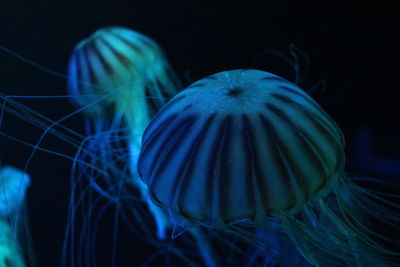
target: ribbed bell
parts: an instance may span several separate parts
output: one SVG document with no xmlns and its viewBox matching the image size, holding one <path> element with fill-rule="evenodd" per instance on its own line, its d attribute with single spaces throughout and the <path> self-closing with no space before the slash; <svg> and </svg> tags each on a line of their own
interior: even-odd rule
<svg viewBox="0 0 400 267">
<path fill-rule="evenodd" d="M 146 102 L 152 102 L 152 108 L 158 105 L 158 109 L 171 97 L 177 93 L 176 81 L 172 71 L 161 49 L 156 42 L 144 35 L 132 30 L 117 26 L 100 29 L 77 45 L 72 53 L 69 65 L 68 82 L 70 95 L 74 96 L 73 101 L 80 106 L 93 104 L 86 110 L 89 115 L 96 116 L 103 115 L 105 110 L 111 106 L 116 114 L 130 113 L 147 112 L 148 108 Z M 100 103 L 93 105 L 97 101 Z"/>
<path fill-rule="evenodd" d="M 341 131 L 335 123 L 312 98 L 294 84 L 271 73 L 255 70 L 234 70 L 219 73 L 209 76 L 193 84 L 173 98 L 155 117 L 148 126 L 143 136 L 138 165 L 139 174 L 149 187 L 151 198 L 159 205 L 169 210 L 175 222 L 182 225 L 193 223 L 200 223 L 218 226 L 244 219 L 249 219 L 261 225 L 268 214 L 281 213 L 290 215 L 298 213 L 307 201 L 319 199 L 328 193 L 336 179 L 343 172 L 344 162 L 344 141 Z"/>
</svg>

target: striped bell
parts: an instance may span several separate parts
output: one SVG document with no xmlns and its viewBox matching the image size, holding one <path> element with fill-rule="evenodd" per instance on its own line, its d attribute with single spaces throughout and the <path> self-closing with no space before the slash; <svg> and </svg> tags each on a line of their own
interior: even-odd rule
<svg viewBox="0 0 400 267">
<path fill-rule="evenodd" d="M 177 95 L 154 117 L 144 133 L 138 164 L 139 175 L 149 187 L 150 195 L 155 203 L 169 210 L 176 224 L 183 225 L 200 223 L 217 227 L 245 219 L 249 219 L 257 224 L 263 224 L 267 216 L 276 213 L 291 215 L 297 214 L 308 201 L 318 200 L 331 191 L 333 184 L 344 169 L 344 141 L 341 131 L 336 124 L 311 97 L 293 83 L 267 72 L 247 69 L 221 72 L 199 80 Z"/>
</svg>

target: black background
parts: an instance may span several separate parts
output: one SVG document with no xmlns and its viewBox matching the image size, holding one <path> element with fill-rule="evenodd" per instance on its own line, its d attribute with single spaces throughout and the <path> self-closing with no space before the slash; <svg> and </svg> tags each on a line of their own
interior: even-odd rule
<svg viewBox="0 0 400 267">
<path fill-rule="evenodd" d="M 185 73 L 195 80 L 216 72 L 229 69 L 255 67 L 269 71 L 293 80 L 293 70 L 277 58 L 260 58 L 256 66 L 251 65 L 252 59 L 264 49 L 276 49 L 287 54 L 289 44 L 294 43 L 306 53 L 311 61 L 310 74 L 303 87 L 311 87 L 320 77 L 327 81 L 327 95 L 319 95 L 317 99 L 342 128 L 346 137 L 349 159 L 355 153 L 351 149 L 352 139 L 356 130 L 365 124 L 372 128 L 378 137 L 374 149 L 377 154 L 389 157 L 400 157 L 400 127 L 398 90 L 400 73 L 398 40 L 400 21 L 395 7 L 381 1 L 321 1 L 317 0 L 295 1 L 276 0 L 254 1 L 123 1 L 119 0 L 106 2 L 90 1 L 17 1 L 4 2 L 0 8 L 0 44 L 54 71 L 65 74 L 69 55 L 76 43 L 102 26 L 119 25 L 131 28 L 152 37 L 162 46 L 180 78 L 185 79 Z M 29 192 L 28 201 L 32 232 L 39 266 L 58 266 L 64 233 L 69 190 L 70 161 L 45 153 L 37 152 L 27 170 L 31 174 L 33 182 Z M 6 53 L 0 51 L 0 92 L 7 95 L 66 95 L 65 81 L 41 71 Z M 74 110 L 66 99 L 18 99 L 24 104 L 53 119 L 59 119 Z M 0 136 L 1 163 L 24 168 L 31 148 Z M 19 119 L 5 115 L 2 122 L 2 132 L 32 143 L 36 141 L 40 132 Z M 49 136 L 44 143 L 47 147 L 72 156 L 75 152 L 69 145 Z M 136 245 L 136 251 L 124 260 L 124 266 L 131 266 L 143 260 L 140 249 L 147 250 Z M 82 120 L 77 116 L 65 121 L 65 125 L 83 133 Z M 356 169 L 349 160 L 347 168 Z"/>
</svg>

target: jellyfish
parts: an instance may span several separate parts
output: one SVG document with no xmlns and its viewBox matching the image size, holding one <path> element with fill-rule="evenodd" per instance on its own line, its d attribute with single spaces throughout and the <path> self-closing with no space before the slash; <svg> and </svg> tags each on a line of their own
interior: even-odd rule
<svg viewBox="0 0 400 267">
<path fill-rule="evenodd" d="M 69 91 L 70 95 L 74 96 L 73 102 L 80 107 L 87 107 L 84 112 L 88 119 L 88 134 L 92 131 L 99 141 L 97 145 L 108 142 L 103 142 L 107 135 L 112 139 L 111 135 L 117 136 L 120 128 L 125 128 L 121 135 L 128 136 L 126 141 L 129 147 L 131 165 L 135 166 L 140 144 L 141 135 L 150 119 L 154 114 L 167 100 L 178 92 L 180 86 L 162 50 L 155 41 L 144 35 L 132 30 L 121 27 L 106 27 L 98 30 L 92 35 L 82 41 L 75 47 L 70 60 L 68 77 Z M 165 238 L 165 220 L 161 211 L 148 201 L 149 208 L 154 215 L 158 224 L 158 238 Z M 141 190 L 143 198 L 147 198 L 143 185 L 139 179 L 130 179 L 130 183 L 134 184 Z M 130 168 L 132 176 L 136 176 L 136 168 Z M 104 163 L 108 164 L 114 160 L 105 158 Z"/>
<path fill-rule="evenodd" d="M 338 125 L 310 96 L 295 84 L 271 73 L 250 69 L 241 69 L 221 72 L 202 79 L 194 83 L 170 100 L 154 117 L 143 134 L 142 145 L 138 161 L 138 174 L 148 187 L 150 197 L 155 204 L 167 211 L 173 223 L 183 229 L 206 228 L 239 236 L 266 254 L 276 259 L 285 261 L 272 243 L 256 234 L 258 229 L 272 229 L 271 224 L 277 220 L 284 233 L 283 240 L 287 239 L 308 263 L 317 266 L 368 266 L 375 259 L 383 266 L 393 264 L 400 257 L 393 247 L 400 245 L 397 239 L 377 231 L 363 219 L 365 214 L 374 221 L 398 232 L 399 207 L 395 202 L 385 198 L 383 192 L 361 187 L 351 178 L 356 175 L 345 173 L 344 137 Z"/>
<path fill-rule="evenodd" d="M 76 190 L 73 194 L 72 201 L 83 198 L 77 194 L 76 186 L 85 176 L 89 179 L 89 186 L 116 205 L 121 218 L 129 225 L 134 221 L 141 222 L 141 231 L 131 227 L 132 231 L 145 238 L 152 235 L 148 216 L 144 214 L 138 202 L 144 202 L 152 216 L 157 228 L 156 235 L 158 239 L 168 244 L 168 232 L 173 231 L 170 221 L 165 211 L 152 203 L 148 196 L 147 186 L 138 178 L 136 166 L 141 144 L 141 140 L 143 132 L 152 117 L 167 101 L 181 90 L 180 83 L 158 44 L 148 37 L 135 31 L 121 27 L 108 27 L 97 30 L 94 34 L 80 42 L 75 48 L 72 54 L 69 65 L 68 82 L 69 93 L 73 98 L 73 103 L 81 109 L 86 119 L 87 132 L 88 136 L 81 146 L 83 150 L 78 153 L 79 160 L 74 166 L 77 172 L 77 176 L 73 178 L 72 185 Z M 199 231 L 195 230 L 190 233 L 195 240 L 187 238 L 184 242 L 189 248 L 195 247 L 193 243 L 198 243 L 201 250 L 207 250 L 207 242 Z M 168 250 L 163 247 L 164 252 L 170 250 L 189 265 L 193 265 L 192 261 L 186 259 L 185 255 L 178 250 L 168 245 Z M 83 220 L 87 222 L 96 215 L 93 206 Z M 202 253 L 206 262 L 212 262 L 210 253 Z M 87 168 L 87 163 L 81 166 L 78 162 L 88 163 L 99 168 Z M 71 214 L 80 201 L 71 204 Z M 150 243 L 160 247 L 159 243 L 150 238 Z M 140 201 L 136 196 L 137 189 L 142 197 Z M 73 226 L 70 226 L 69 235 L 73 235 Z M 90 243 L 93 238 L 89 236 L 86 238 Z M 73 242 L 73 237 L 69 236 L 69 242 Z M 91 245 L 81 245 L 82 249 Z M 83 228 L 90 228 L 89 224 Z M 100 202 L 96 199 L 93 203 Z"/>
<path fill-rule="evenodd" d="M 30 243 L 28 226 L 24 217 L 26 216 L 24 206 L 26 191 L 30 183 L 30 179 L 29 175 L 15 168 L 8 166 L 0 168 L 0 266 L 7 266 L 19 267 L 30 266 L 34 266 L 32 247 L 27 245 Z"/>
</svg>

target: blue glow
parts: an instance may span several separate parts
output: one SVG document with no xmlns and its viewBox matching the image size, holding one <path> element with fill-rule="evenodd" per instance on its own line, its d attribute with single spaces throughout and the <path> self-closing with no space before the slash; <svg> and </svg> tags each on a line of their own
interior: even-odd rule
<svg viewBox="0 0 400 267">
<path fill-rule="evenodd" d="M 309 265 L 303 257 L 306 253 L 309 261 L 319 261 L 319 257 L 337 262 L 336 258 L 332 259 L 322 251 L 320 255 L 309 255 L 309 251 L 298 248 L 297 239 L 308 234 L 305 228 L 296 229 L 293 224 L 288 224 L 284 231 L 281 226 L 274 224 L 260 228 L 245 222 L 231 225 L 235 235 L 211 228 L 207 225 L 181 228 L 170 223 L 169 214 L 151 202 L 147 193 L 147 185 L 132 174 L 136 172 L 135 163 L 139 149 L 137 144 L 142 134 L 126 134 L 134 128 L 139 128 L 142 132 L 145 127 L 136 123 L 128 124 L 121 118 L 127 111 L 107 113 L 109 109 L 100 116 L 93 116 L 91 112 L 114 96 L 115 92 L 94 92 L 83 95 L 87 102 L 82 104 L 72 113 L 53 121 L 29 111 L 18 113 L 22 106 L 10 109 L 10 104 L 17 104 L 10 95 L 1 99 L 9 102 L 2 106 L 2 112 L 14 113 L 21 117 L 28 115 L 29 122 L 41 127 L 44 131 L 38 142 L 33 144 L 25 143 L 35 149 L 30 158 L 36 155 L 37 151 L 41 151 L 72 160 L 74 164 L 72 169 L 71 184 L 71 197 L 62 260 L 63 266 L 91 266 L 97 262 L 96 245 L 98 230 L 102 225 L 103 216 L 110 212 L 115 214 L 114 222 L 112 226 L 113 238 L 108 259 L 111 266 L 118 264 L 118 252 L 117 241 L 121 225 L 128 228 L 139 239 L 155 248 L 155 253 L 146 260 L 145 264 L 150 264 L 160 258 L 169 263 L 178 263 L 195 266 L 201 261 L 208 266 L 239 264 L 247 266 L 256 266 Z M 345 180 L 336 193 L 344 197 L 339 199 L 332 197 L 326 201 L 330 206 L 313 207 L 304 212 L 304 220 L 308 223 L 307 227 L 315 227 L 316 235 L 311 237 L 331 236 L 327 226 L 332 227 L 336 233 L 344 230 L 337 226 L 330 209 L 335 213 L 341 212 L 337 205 L 344 205 L 352 211 L 357 210 L 364 211 L 354 216 L 364 222 L 363 213 L 366 208 L 374 207 L 385 224 L 388 220 L 388 211 L 362 197 L 357 205 L 352 206 L 353 198 L 352 193 L 369 195 L 371 191 L 353 186 L 352 182 Z M 42 140 L 53 134 L 77 149 L 77 155 L 69 155 L 42 147 Z M 62 125 L 66 121 L 82 113 L 86 119 L 86 134 L 78 133 Z M 157 96 L 141 96 L 129 94 L 121 94 L 136 100 L 156 100 L 164 104 L 169 98 Z M 71 96 L 15 96 L 19 98 L 70 98 L 75 102 L 77 95 Z M 360 252 L 363 261 L 376 261 L 374 254 L 370 256 Z M 286 236 L 285 231 L 290 232 L 294 231 L 293 235 Z M 249 241 L 255 246 L 250 246 L 241 239 Z M 122 91 L 124 87 L 117 87 L 116 92 Z M 78 93 L 77 89 L 71 89 L 71 93 Z M 354 176 L 354 180 L 367 178 Z M 127 84 L 139 84 L 130 80 Z M 378 192 L 374 198 L 381 198 Z"/>
</svg>

